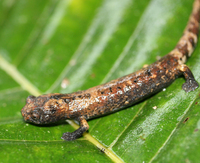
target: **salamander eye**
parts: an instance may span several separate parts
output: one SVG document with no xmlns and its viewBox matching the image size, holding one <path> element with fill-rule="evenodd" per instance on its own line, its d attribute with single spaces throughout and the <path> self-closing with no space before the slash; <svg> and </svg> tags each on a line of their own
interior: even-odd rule
<svg viewBox="0 0 200 163">
<path fill-rule="evenodd" d="M 31 117 L 32 117 L 33 120 L 38 120 L 39 118 L 38 114 L 37 113 L 33 113 Z"/>
</svg>

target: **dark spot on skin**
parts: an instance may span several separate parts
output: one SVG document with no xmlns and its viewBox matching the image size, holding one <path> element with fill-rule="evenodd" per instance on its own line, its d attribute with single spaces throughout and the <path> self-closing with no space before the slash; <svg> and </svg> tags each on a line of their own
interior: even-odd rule
<svg viewBox="0 0 200 163">
<path fill-rule="evenodd" d="M 120 89 L 122 88 L 118 86 L 117 88 Z"/>
<path fill-rule="evenodd" d="M 151 76 L 151 70 L 149 68 L 147 71 L 148 76 Z"/>
<path fill-rule="evenodd" d="M 176 63 L 178 60 L 174 58 L 175 59 L 173 59 Z"/>
<path fill-rule="evenodd" d="M 110 92 L 112 92 L 112 88 L 110 86 L 109 90 L 110 88 Z"/>
<path fill-rule="evenodd" d="M 55 108 L 53 105 L 51 105 L 48 107 L 52 110 L 49 111 L 53 114 L 58 110 L 56 109 Z"/>
<path fill-rule="evenodd" d="M 162 71 L 160 70 L 155 71 L 158 73 L 159 73 Z"/>
<path fill-rule="evenodd" d="M 78 98 L 82 98 L 82 95 L 79 95 Z"/>
<path fill-rule="evenodd" d="M 64 96 L 64 94 L 59 94 L 61 95 L 53 95 L 49 98 L 52 99 L 57 99 L 58 100 Z"/>
<path fill-rule="evenodd" d="M 196 35 L 198 34 L 198 28 L 194 26 L 192 26 L 194 27 L 187 30 L 190 32 L 191 32 Z"/>
<path fill-rule="evenodd" d="M 135 84 L 137 81 L 137 79 L 134 79 Z"/>
<path fill-rule="evenodd" d="M 86 97 L 90 99 L 91 95 L 90 93 L 86 93 L 85 96 Z"/>
<path fill-rule="evenodd" d="M 179 59 L 182 61 L 182 58 Z"/>
<path fill-rule="evenodd" d="M 73 95 L 72 100 L 75 100 L 76 98 L 76 96 L 74 96 Z"/>
<path fill-rule="evenodd" d="M 195 42 L 194 44 L 194 40 L 191 36 L 189 39 L 189 41 L 192 45 L 194 48 Z"/>
<path fill-rule="evenodd" d="M 166 70 L 166 67 L 165 66 L 162 68 Z"/>
<path fill-rule="evenodd" d="M 168 72 L 171 72 L 171 70 L 168 70 Z"/>
<path fill-rule="evenodd" d="M 170 60 L 167 60 L 167 64 L 170 65 L 171 64 Z"/>
<path fill-rule="evenodd" d="M 104 92 L 101 92 L 101 94 L 104 94 Z"/>
<path fill-rule="evenodd" d="M 188 53 L 187 44 L 183 45 L 185 46 L 182 46 L 178 44 L 176 47 L 178 50 L 178 51 L 182 53 L 183 55 L 188 56 Z"/>
<path fill-rule="evenodd" d="M 189 120 L 189 117 L 188 117 L 182 122 L 185 123 Z"/>
</svg>

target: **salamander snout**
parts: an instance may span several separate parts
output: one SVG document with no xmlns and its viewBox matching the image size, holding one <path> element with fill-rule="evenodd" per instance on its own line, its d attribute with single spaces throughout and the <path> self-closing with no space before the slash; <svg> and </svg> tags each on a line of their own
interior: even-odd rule
<svg viewBox="0 0 200 163">
<path fill-rule="evenodd" d="M 66 119 L 65 110 L 68 107 L 66 103 L 62 99 L 60 100 L 55 99 L 54 96 L 48 95 L 43 95 L 41 96 L 36 97 L 34 96 L 28 96 L 26 100 L 26 105 L 22 108 L 21 112 L 23 117 L 26 122 L 30 122 L 36 124 L 44 124 L 53 123 L 59 120 L 63 120 Z"/>
<path fill-rule="evenodd" d="M 49 94 L 45 95 L 42 95 L 37 97 L 33 96 L 28 96 L 26 100 L 26 105 L 22 108 L 21 113 L 24 118 L 25 121 L 37 124 L 43 124 L 54 123 L 60 120 L 64 120 L 68 118 L 67 117 L 66 110 L 68 110 L 68 103 L 63 99 L 58 99 L 58 94 Z"/>
<path fill-rule="evenodd" d="M 36 124 L 40 124 L 42 123 L 41 119 L 42 121 L 41 115 L 43 115 L 42 111 L 43 113 L 42 109 L 35 109 L 28 112 L 24 112 L 23 108 L 22 110 L 21 113 L 22 111 L 22 116 L 23 116 L 25 121 L 28 122 L 35 123 Z"/>
<path fill-rule="evenodd" d="M 21 113 L 24 118 L 25 121 L 37 124 L 40 124 L 49 123 L 49 117 L 48 112 L 45 111 L 44 106 L 45 101 L 46 103 L 47 98 L 45 97 L 40 97 L 42 96 L 37 97 L 30 95 L 32 96 L 28 96 L 26 100 L 26 105 L 22 108 Z"/>
<path fill-rule="evenodd" d="M 23 107 L 21 111 L 23 117 L 26 122 L 30 122 L 36 124 L 46 124 L 54 122 L 54 118 L 52 117 L 54 117 L 51 111 L 49 110 L 44 109 L 44 107 L 40 107 L 30 108 L 27 109 L 25 105 L 24 109 Z"/>
</svg>

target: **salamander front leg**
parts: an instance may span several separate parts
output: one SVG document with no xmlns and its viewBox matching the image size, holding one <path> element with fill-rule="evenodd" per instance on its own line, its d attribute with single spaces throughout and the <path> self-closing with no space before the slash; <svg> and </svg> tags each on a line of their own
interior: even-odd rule
<svg viewBox="0 0 200 163">
<path fill-rule="evenodd" d="M 61 137 L 63 140 L 70 141 L 74 140 L 82 136 L 83 133 L 89 129 L 89 126 L 86 120 L 87 119 L 82 118 L 84 117 L 79 117 L 78 120 L 80 124 L 80 127 L 78 129 L 71 133 L 69 132 L 63 133 L 63 136 Z"/>
<path fill-rule="evenodd" d="M 194 91 L 197 87 L 198 89 L 199 85 L 196 80 L 195 80 L 193 75 L 190 69 L 185 65 L 180 65 L 179 70 L 183 72 L 184 78 L 185 76 L 186 82 L 182 85 L 182 89 L 186 91 L 187 92 Z"/>
</svg>

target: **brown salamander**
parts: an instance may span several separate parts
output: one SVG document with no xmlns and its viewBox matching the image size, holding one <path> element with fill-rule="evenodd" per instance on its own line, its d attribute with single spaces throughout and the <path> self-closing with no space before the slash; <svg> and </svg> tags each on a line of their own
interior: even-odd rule
<svg viewBox="0 0 200 163">
<path fill-rule="evenodd" d="M 29 96 L 26 101 L 26 105 L 20 110 L 25 121 L 37 124 L 44 124 L 57 122 L 58 120 L 73 119 L 79 121 L 81 127 L 72 133 L 68 132 L 63 134 L 62 139 L 70 141 L 79 138 L 83 133 L 89 129 L 89 126 L 86 120 L 112 112 L 129 106 L 157 92 L 171 84 L 176 78 L 183 75 L 187 81 L 182 85 L 182 89 L 188 92 L 195 90 L 198 86 L 198 84 L 195 80 L 192 73 L 188 67 L 184 64 L 191 55 L 197 42 L 199 28 L 200 14 L 200 0 L 194 0 L 193 9 L 187 25 L 181 38 L 174 49 L 168 54 L 154 63 L 138 71 L 128 75 L 101 85 L 87 89 L 87 90 L 66 94 L 58 94 L 60 93 L 42 95 L 37 97 L 33 96 Z"/>
</svg>

